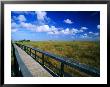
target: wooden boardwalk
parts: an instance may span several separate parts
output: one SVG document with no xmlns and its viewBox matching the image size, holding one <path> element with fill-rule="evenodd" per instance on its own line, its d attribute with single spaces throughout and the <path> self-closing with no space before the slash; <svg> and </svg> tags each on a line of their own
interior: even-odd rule
<svg viewBox="0 0 110 87">
<path fill-rule="evenodd" d="M 16 45 L 14 43 L 14 46 L 19 55 L 19 56 L 18 60 L 17 58 L 18 62 L 19 65 L 23 65 L 19 68 L 21 68 L 21 73 L 22 71 L 24 75 L 22 76 L 32 77 L 30 76 L 35 77 L 52 77 L 52 75 L 47 71 L 38 63 L 30 56 L 24 51 Z M 22 62 L 22 64 L 19 64 L 20 63 Z M 27 71 L 28 69 L 28 73 Z M 26 68 L 27 68 L 27 69 L 26 70 Z"/>
</svg>

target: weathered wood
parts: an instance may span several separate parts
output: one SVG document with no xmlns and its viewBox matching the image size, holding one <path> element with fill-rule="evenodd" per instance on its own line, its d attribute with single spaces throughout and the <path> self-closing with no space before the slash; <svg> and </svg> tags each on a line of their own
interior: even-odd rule
<svg viewBox="0 0 110 87">
<path fill-rule="evenodd" d="M 54 59 L 60 62 L 61 62 L 61 76 L 63 76 L 64 72 L 63 70 L 64 66 L 64 64 L 79 70 L 80 71 L 88 74 L 92 76 L 100 76 L 100 70 L 96 68 L 88 66 L 89 65 L 82 64 L 76 61 L 72 60 L 71 60 L 68 58 L 62 58 L 56 55 L 43 51 L 37 48 L 33 48 L 32 46 L 28 46 L 26 45 L 27 48 L 31 48 L 32 50 L 36 50 L 35 51 L 40 53 L 43 54 L 44 57 L 44 55 L 49 57 L 50 58 Z M 20 45 L 22 44 L 17 45 L 20 47 L 22 47 Z M 37 55 L 36 54 L 36 56 L 37 56 Z"/>
<path fill-rule="evenodd" d="M 16 45 L 14 43 L 15 53 L 19 66 L 24 77 L 52 77 L 52 75 L 46 70 L 38 63 L 30 56 L 29 55 L 24 52 L 26 51 L 24 51 Z"/>
<path fill-rule="evenodd" d="M 44 65 L 44 54 L 42 54 L 42 65 Z"/>
<path fill-rule="evenodd" d="M 20 68 L 23 76 L 26 77 L 32 77 L 32 75 L 28 69 L 23 61 L 22 62 L 21 56 L 20 56 L 16 47 L 16 45 L 14 45 L 15 51 L 15 55 Z"/>
<path fill-rule="evenodd" d="M 61 62 L 61 67 L 60 76 L 63 77 L 64 75 L 64 63 Z"/>
</svg>

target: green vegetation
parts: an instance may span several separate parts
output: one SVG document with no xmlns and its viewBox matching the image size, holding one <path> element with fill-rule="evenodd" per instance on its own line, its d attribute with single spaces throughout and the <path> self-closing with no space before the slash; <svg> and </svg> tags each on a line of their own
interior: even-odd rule
<svg viewBox="0 0 110 87">
<path fill-rule="evenodd" d="M 93 66 L 99 68 L 100 68 L 100 44 L 99 42 L 85 41 L 73 41 L 75 42 L 71 41 L 68 42 L 64 41 L 55 41 L 57 42 L 53 41 L 40 41 L 36 42 L 38 41 L 34 42 L 35 41 L 31 42 L 33 41 L 29 42 L 25 42 L 26 41 L 22 42 L 18 42 L 25 45 L 30 45 L 36 48 L 38 48 L 44 51 L 46 51 L 52 53 L 53 53 L 60 56 L 69 58 L 73 58 L 73 59 L 85 64 L 87 64 L 91 66 Z"/>
<path fill-rule="evenodd" d="M 25 41 L 20 41 L 16 42 L 18 43 L 26 45 L 33 46 L 34 48 L 38 48 L 44 51 L 49 52 L 62 57 L 66 57 L 80 62 L 81 63 L 86 64 L 90 66 L 95 67 L 99 69 L 100 69 L 100 42 L 90 41 L 27 41 L 29 42 Z M 53 65 L 58 68 L 60 69 L 60 63 L 57 61 L 46 56 L 45 55 L 45 60 L 51 64 L 49 64 L 45 63 L 46 67 L 47 66 L 57 73 L 59 73 L 59 71 L 54 69 L 52 66 Z M 76 76 L 89 76 L 84 73 L 77 71 L 79 70 L 73 69 L 70 67 L 66 65 L 65 66 L 64 71 L 68 72 L 75 75 Z M 36 53 L 36 55 L 38 55 L 39 57 L 43 56 L 39 53 Z M 42 60 L 40 59 L 37 61 L 41 62 Z M 33 53 L 35 52 L 33 51 L 32 51 Z"/>
</svg>

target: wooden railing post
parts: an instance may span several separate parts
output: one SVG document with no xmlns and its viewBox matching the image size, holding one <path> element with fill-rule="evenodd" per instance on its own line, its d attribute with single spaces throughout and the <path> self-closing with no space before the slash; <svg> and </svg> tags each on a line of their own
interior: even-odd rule
<svg viewBox="0 0 110 87">
<path fill-rule="evenodd" d="M 64 63 L 61 62 L 61 67 L 60 76 L 63 77 L 64 75 Z"/>
<path fill-rule="evenodd" d="M 21 47 L 22 49 L 22 44 Z"/>
<path fill-rule="evenodd" d="M 44 65 L 44 54 L 42 52 L 42 65 Z"/>
<path fill-rule="evenodd" d="M 36 58 L 36 50 L 34 50 L 35 52 L 35 60 Z"/>
<path fill-rule="evenodd" d="M 25 46 L 23 44 L 23 50 L 25 50 Z"/>
<path fill-rule="evenodd" d="M 24 46 L 24 52 L 25 50 L 25 44 Z"/>
<path fill-rule="evenodd" d="M 30 49 L 30 57 L 31 55 L 31 47 Z"/>
<path fill-rule="evenodd" d="M 26 51 L 26 45 L 25 47 L 25 53 Z"/>
<path fill-rule="evenodd" d="M 18 77 L 23 75 L 22 74 L 19 69 L 19 65 L 17 59 L 16 58 L 14 45 L 12 43 L 12 47 L 13 53 L 12 54 L 14 58 L 14 76 Z"/>
<path fill-rule="evenodd" d="M 87 73 L 89 75 L 94 76 L 98 76 L 99 78 L 100 74 L 100 71 L 97 69 L 93 67 L 89 67 L 88 65 L 80 64 L 80 63 L 75 61 L 69 62 L 67 62 L 72 60 L 67 60 L 69 61 L 65 60 L 68 58 L 64 59 L 62 59 L 62 58 L 49 53 L 45 52 L 41 50 L 31 48 L 30 46 L 20 45 L 22 44 L 16 44 L 21 48 L 24 46 L 24 48 L 27 54 L 31 55 L 31 53 L 32 51 L 30 50 L 34 50 L 35 52 L 35 57 L 34 58 L 36 59 L 38 55 L 36 55 L 36 52 L 38 52 L 42 54 L 42 60 L 41 58 L 42 62 L 41 62 L 44 67 L 44 62 L 47 62 L 45 60 L 45 56 L 49 56 L 47 57 L 52 58 L 56 60 L 61 63 L 60 67 L 60 71 L 58 68 L 55 68 L 59 70 L 59 74 L 58 73 L 55 73 L 59 75 L 58 76 L 61 76 L 62 77 L 68 74 L 69 73 L 65 74 L 66 73 L 64 69 L 65 65 L 67 65 L 73 68 L 77 69 L 82 72 Z"/>
<path fill-rule="evenodd" d="M 27 49 L 27 45 L 26 48 L 26 54 L 28 52 Z"/>
<path fill-rule="evenodd" d="M 22 44 L 22 48 L 23 50 L 23 46 Z"/>
<path fill-rule="evenodd" d="M 28 46 L 27 49 L 27 54 L 29 54 L 28 50 Z"/>
</svg>

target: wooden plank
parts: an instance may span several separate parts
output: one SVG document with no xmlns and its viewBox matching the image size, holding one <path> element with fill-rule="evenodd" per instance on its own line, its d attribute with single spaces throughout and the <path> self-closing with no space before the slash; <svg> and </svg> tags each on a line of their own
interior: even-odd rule
<svg viewBox="0 0 110 87">
<path fill-rule="evenodd" d="M 23 76 L 26 77 L 32 77 L 32 75 L 28 69 L 23 61 L 20 56 L 16 47 L 16 45 L 14 45 L 15 51 L 15 55 L 20 68 Z"/>
<path fill-rule="evenodd" d="M 14 43 L 14 46 L 16 50 L 16 55 L 19 55 L 17 57 L 19 65 L 21 69 L 21 71 L 23 74 L 23 76 L 30 76 L 33 77 L 31 76 L 36 77 L 52 77 L 52 75 L 47 71 L 38 63 L 30 56 L 24 51 L 16 45 Z"/>
<path fill-rule="evenodd" d="M 28 47 L 32 49 L 32 50 L 36 50 L 36 51 L 41 53 L 44 54 L 44 55 L 54 59 L 64 64 L 79 70 L 80 71 L 81 71 L 88 74 L 92 76 L 100 76 L 100 70 L 96 68 L 88 66 L 89 65 L 82 64 L 77 61 L 76 61 L 72 59 L 72 60 L 68 58 L 62 58 L 56 55 L 43 51 L 37 48 L 32 48 L 34 47 L 30 46 L 25 45 Z"/>
</svg>

